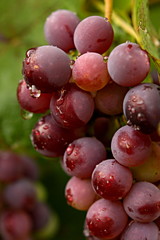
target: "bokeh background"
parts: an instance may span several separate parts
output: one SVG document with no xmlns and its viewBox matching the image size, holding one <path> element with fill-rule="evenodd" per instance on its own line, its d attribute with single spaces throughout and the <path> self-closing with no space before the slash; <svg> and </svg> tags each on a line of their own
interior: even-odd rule
<svg viewBox="0 0 160 240">
<path fill-rule="evenodd" d="M 51 208 L 57 213 L 59 220 L 59 228 L 56 234 L 49 239 L 66 240 L 80 240 L 84 239 L 82 232 L 85 213 L 73 209 L 67 205 L 64 196 L 64 190 L 68 177 L 62 170 L 58 159 L 48 159 L 40 156 L 32 147 L 29 136 L 32 128 L 41 114 L 30 116 L 21 111 L 16 98 L 16 91 L 19 80 L 22 79 L 22 75 L 21 71 L 23 58 L 27 49 L 47 44 L 44 35 L 43 28 L 46 17 L 51 14 L 52 11 L 59 9 L 67 9 L 76 12 L 81 19 L 90 15 L 104 15 L 94 6 L 98 6 L 98 1 L 95 0 L 7 0 L 1 0 L 0 3 L 0 149 L 11 149 L 19 153 L 24 153 L 34 158 L 40 168 L 41 173 L 40 180 L 45 189 L 46 193 L 42 193 Z M 114 0 L 114 10 L 117 11 L 120 16 L 125 18 L 130 15 L 132 1 L 126 0 Z M 150 15 L 152 21 L 160 36 L 159 15 L 160 17 L 160 5 L 159 1 L 150 1 Z M 113 25 L 115 32 L 115 44 L 123 42 L 127 40 L 132 40 L 132 38 L 128 35 L 119 27 L 114 24 Z M 99 1 L 101 4 L 104 1 Z"/>
</svg>

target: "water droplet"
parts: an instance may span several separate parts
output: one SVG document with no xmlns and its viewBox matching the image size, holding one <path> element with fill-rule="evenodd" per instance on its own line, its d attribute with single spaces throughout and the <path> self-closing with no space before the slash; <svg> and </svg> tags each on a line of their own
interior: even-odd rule
<svg viewBox="0 0 160 240">
<path fill-rule="evenodd" d="M 34 133 L 36 136 L 40 136 L 40 131 L 38 130 L 34 130 Z"/>
<path fill-rule="evenodd" d="M 73 202 L 73 198 L 72 193 L 70 187 L 68 190 L 67 188 L 66 195 L 67 201 L 68 203 L 72 203 Z"/>
<path fill-rule="evenodd" d="M 142 99 L 139 99 L 137 102 L 138 105 L 142 105 L 144 103 Z"/>
<path fill-rule="evenodd" d="M 112 175 L 108 178 L 110 179 L 114 179 L 114 177 Z"/>
<path fill-rule="evenodd" d="M 39 98 L 41 95 L 41 91 L 36 88 L 35 85 L 33 85 L 29 87 L 30 92 L 30 96 L 34 98 Z"/>
<path fill-rule="evenodd" d="M 108 60 L 108 56 L 104 56 L 103 58 L 104 62 L 107 62 Z"/>
<path fill-rule="evenodd" d="M 137 119 L 137 120 L 141 121 L 145 121 L 146 119 L 144 115 L 145 114 L 139 113 L 138 112 Z"/>
<path fill-rule="evenodd" d="M 49 126 L 48 125 L 44 125 L 43 128 L 45 130 L 49 129 Z"/>
<path fill-rule="evenodd" d="M 27 111 L 23 109 L 21 109 L 21 112 L 20 112 L 23 119 L 28 120 L 32 118 L 33 117 L 33 113 Z"/>
<path fill-rule="evenodd" d="M 36 48 L 30 48 L 26 53 L 26 57 L 28 58 L 33 54 L 31 53 L 35 52 Z"/>
<path fill-rule="evenodd" d="M 109 21 L 107 17 L 104 18 L 104 19 L 107 23 Z"/>
<path fill-rule="evenodd" d="M 45 121 L 44 122 L 44 118 L 41 118 L 38 123 L 39 126 L 43 125 Z"/>
<path fill-rule="evenodd" d="M 133 124 L 134 129 L 138 131 L 140 130 L 140 126 L 134 125 Z"/>
<path fill-rule="evenodd" d="M 63 122 L 64 126 L 68 127 L 69 126 L 69 122 L 67 120 L 63 120 Z"/>
<path fill-rule="evenodd" d="M 29 65 L 30 63 L 30 58 L 27 58 L 26 60 L 26 64 Z"/>
<path fill-rule="evenodd" d="M 129 126 L 133 125 L 132 124 L 132 123 L 129 119 L 127 122 L 128 127 Z"/>
<path fill-rule="evenodd" d="M 68 146 L 66 151 L 67 153 L 67 155 L 71 155 L 74 149 L 75 145 L 73 144 L 69 144 L 69 146 Z"/>
<path fill-rule="evenodd" d="M 135 102 L 137 101 L 137 97 L 136 96 L 132 96 L 132 101 Z"/>
<path fill-rule="evenodd" d="M 132 107 L 131 110 L 132 113 L 136 113 L 134 112 L 136 111 L 134 107 Z"/>
</svg>

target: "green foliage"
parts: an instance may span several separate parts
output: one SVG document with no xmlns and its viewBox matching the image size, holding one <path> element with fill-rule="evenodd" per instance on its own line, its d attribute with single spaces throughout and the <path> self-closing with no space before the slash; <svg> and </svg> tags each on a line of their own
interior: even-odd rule
<svg viewBox="0 0 160 240">
<path fill-rule="evenodd" d="M 147 51 L 150 55 L 154 61 L 157 66 L 159 72 L 160 74 L 160 61 L 159 56 L 160 56 L 159 52 L 160 42 L 158 38 L 158 35 L 155 30 L 152 24 L 151 23 L 149 15 L 148 2 L 147 0 L 134 0 L 133 3 L 134 6 L 133 11 L 133 22 L 135 30 L 138 34 L 139 38 L 139 43 L 143 49 Z"/>
</svg>

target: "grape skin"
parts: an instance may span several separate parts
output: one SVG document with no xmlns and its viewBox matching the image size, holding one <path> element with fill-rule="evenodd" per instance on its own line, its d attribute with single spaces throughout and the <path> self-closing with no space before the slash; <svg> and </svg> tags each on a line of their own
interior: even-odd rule
<svg viewBox="0 0 160 240">
<path fill-rule="evenodd" d="M 4 239 L 11 239 L 9 240 L 15 239 L 19 239 L 17 240 L 23 239 L 27 239 L 28 235 L 31 233 L 32 227 L 32 222 L 30 216 L 25 212 L 21 210 L 7 210 L 1 213 L 0 222 L 0 230 L 1 234 Z"/>
<path fill-rule="evenodd" d="M 128 217 L 124 210 L 121 202 L 119 201 L 111 201 L 103 199 L 100 199 L 93 203 L 87 212 L 86 219 L 87 228 L 88 228 L 90 233 L 94 236 L 99 238 L 106 239 L 113 238 L 117 236 L 123 231 L 126 226 L 128 221 Z"/>
<path fill-rule="evenodd" d="M 93 92 L 103 88 L 108 82 L 110 79 L 107 68 L 107 64 L 104 62 L 103 58 L 100 54 L 93 52 L 87 52 L 76 59 L 75 63 L 73 65 L 72 73 L 73 81 L 81 88 L 86 91 L 88 91 Z"/>
<path fill-rule="evenodd" d="M 132 187 L 130 191 L 124 199 L 123 203 L 126 213 L 134 220 L 140 222 L 151 222 L 153 221 L 160 216 L 160 192 L 158 188 L 153 184 L 149 182 L 136 182 Z"/>
<path fill-rule="evenodd" d="M 39 174 L 39 170 L 37 165 L 36 164 L 35 160 L 28 156 L 24 155 L 20 155 L 20 158 L 23 165 L 23 176 L 28 179 L 32 181 L 34 181 L 38 180 Z"/>
<path fill-rule="evenodd" d="M 16 180 L 21 178 L 23 175 L 24 167 L 22 161 L 21 163 L 21 158 L 16 154 L 14 152 L 8 151 L 0 151 L 0 181 L 3 183 L 7 183 L 12 182 Z"/>
<path fill-rule="evenodd" d="M 68 204 L 72 206 L 74 208 L 82 211 L 87 210 L 96 199 L 96 195 L 92 187 L 90 179 L 81 179 L 74 176 L 70 178 L 70 179 L 67 183 L 65 189 L 65 196 Z"/>
<path fill-rule="evenodd" d="M 11 208 L 20 209 L 24 209 L 29 210 L 33 209 L 37 200 L 36 190 L 33 184 L 33 183 L 28 180 L 24 179 L 19 179 L 21 180 L 16 181 L 13 183 L 8 184 L 4 190 L 3 195 L 4 200 Z"/>
<path fill-rule="evenodd" d="M 25 81 L 23 80 L 22 79 L 19 83 L 17 90 L 17 99 L 22 109 L 26 110 L 30 112 L 37 113 L 43 113 L 47 111 L 49 109 L 51 97 L 52 95 L 49 93 L 41 93 L 39 97 L 35 97 L 31 96 L 31 92 L 30 91 L 28 87 L 27 89 L 27 85 Z"/>
<path fill-rule="evenodd" d="M 95 99 L 95 106 L 99 111 L 108 115 L 115 115 L 119 114 L 123 112 L 123 101 L 126 94 L 128 90 L 128 88 L 120 86 L 119 85 L 115 83 L 110 83 L 112 84 L 108 84 L 103 88 L 101 90 L 97 91 Z"/>
<path fill-rule="evenodd" d="M 159 240 L 159 233 L 158 228 L 154 222 L 148 223 L 141 223 L 132 221 L 124 231 L 120 239 L 121 240 L 140 240 L 144 239 L 149 240 Z"/>
<path fill-rule="evenodd" d="M 26 57 L 23 62 L 23 72 L 24 78 L 27 84 L 30 86 L 34 85 L 37 89 L 44 93 L 49 93 L 54 91 L 55 89 L 60 88 L 66 84 L 69 80 L 71 76 L 70 60 L 67 54 L 62 50 L 58 48 L 53 46 L 49 46 L 45 45 L 46 46 L 41 46 L 33 49 L 29 49 L 26 54 Z"/>
<path fill-rule="evenodd" d="M 74 140 L 72 143 L 70 143 L 66 150 L 64 154 L 63 161 L 63 166 L 65 170 L 69 175 L 74 176 L 81 178 L 90 178 L 93 170 L 98 163 L 106 159 L 106 152 L 105 147 L 100 141 L 95 138 L 89 137 L 85 137 Z"/>
<path fill-rule="evenodd" d="M 81 21 L 77 26 L 74 33 L 74 43 L 76 47 L 77 50 L 82 54 L 86 53 L 87 52 L 96 52 L 101 54 L 108 50 L 112 43 L 114 34 L 112 27 L 108 19 L 98 16 L 89 16 Z"/>
<path fill-rule="evenodd" d="M 60 9 L 52 13 L 48 17 L 46 20 L 44 27 L 44 31 L 46 39 L 48 42 L 50 44 L 58 47 L 64 51 L 67 52 L 70 50 L 75 48 L 73 40 L 74 31 L 80 20 L 75 13 L 72 12 L 67 10 Z"/>
<path fill-rule="evenodd" d="M 160 102 L 160 88 L 158 85 L 151 83 L 144 83 L 130 89 L 127 93 L 124 99 L 123 106 L 123 111 L 126 118 L 128 124 L 133 126 L 137 129 L 146 134 L 149 134 L 155 131 L 158 127 L 158 126 L 160 119 L 160 104 L 156 104 Z"/>
<path fill-rule="evenodd" d="M 41 202 L 37 202 L 34 207 L 30 212 L 30 215 L 32 219 L 33 225 L 33 229 L 36 231 L 44 228 L 45 227 L 46 227 L 50 220 L 51 216 L 51 211 L 45 203 Z"/>
<path fill-rule="evenodd" d="M 47 115 L 39 119 L 32 131 L 31 136 L 31 141 L 36 151 L 45 156 L 50 157 L 57 157 L 62 156 L 69 143 L 73 141 L 73 140 L 77 138 L 77 136 L 74 132 L 64 128 L 58 126 L 50 114 Z"/>
<path fill-rule="evenodd" d="M 112 139 L 111 144 L 111 150 L 114 157 L 119 163 L 125 166 L 129 167 L 138 166 L 142 164 L 149 159 L 148 158 L 148 157 L 151 153 L 151 140 L 149 136 L 142 133 L 129 126 L 126 125 L 118 129 L 115 133 Z"/>
<path fill-rule="evenodd" d="M 125 197 L 126 195 L 129 191 L 132 185 L 133 180 L 131 170 L 121 165 L 114 159 L 109 159 L 104 161 L 103 161 L 96 166 L 92 174 L 92 184 L 93 188 L 95 191 L 99 196 L 112 201 L 119 200 Z"/>
<path fill-rule="evenodd" d="M 71 83 L 69 84 L 68 84 L 58 92 L 54 92 L 50 103 L 50 108 L 52 116 L 54 119 L 60 126 L 68 128 L 78 128 L 84 126 L 91 118 L 93 114 L 94 110 L 94 101 L 92 95 L 82 90 L 72 83 Z"/>
<path fill-rule="evenodd" d="M 111 77 L 113 81 L 122 86 L 129 87 L 134 86 L 138 84 L 144 80 L 149 72 L 150 68 L 150 61 L 148 56 L 146 52 L 140 48 L 138 44 L 133 43 L 129 42 L 127 42 L 119 45 L 113 49 L 109 56 L 108 61 L 108 70 Z"/>
</svg>

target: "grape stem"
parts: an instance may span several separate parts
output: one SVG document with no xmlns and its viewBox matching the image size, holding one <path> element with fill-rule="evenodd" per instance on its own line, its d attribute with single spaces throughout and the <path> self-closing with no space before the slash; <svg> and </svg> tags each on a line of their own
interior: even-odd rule
<svg viewBox="0 0 160 240">
<path fill-rule="evenodd" d="M 110 22 L 111 20 L 112 14 L 113 0 L 104 0 L 105 6 L 105 12 L 104 12 L 106 19 L 107 17 Z"/>
</svg>

